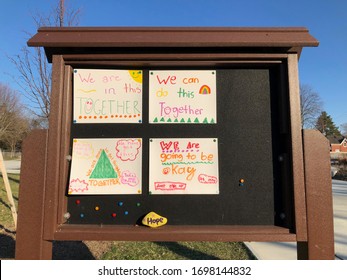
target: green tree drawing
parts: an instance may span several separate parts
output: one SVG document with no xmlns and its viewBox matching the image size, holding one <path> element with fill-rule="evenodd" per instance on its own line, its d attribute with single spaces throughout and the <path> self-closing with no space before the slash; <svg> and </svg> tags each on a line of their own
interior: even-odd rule
<svg viewBox="0 0 347 280">
<path fill-rule="evenodd" d="M 95 167 L 90 176 L 90 178 L 95 179 L 103 179 L 114 178 L 118 178 L 118 175 L 114 169 L 112 164 L 105 151 L 106 150 L 102 150 L 101 154 Z"/>
</svg>

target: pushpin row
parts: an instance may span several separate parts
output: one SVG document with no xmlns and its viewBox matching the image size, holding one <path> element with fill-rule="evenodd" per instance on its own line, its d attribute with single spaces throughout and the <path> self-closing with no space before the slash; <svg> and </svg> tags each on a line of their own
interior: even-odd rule
<svg viewBox="0 0 347 280">
<path fill-rule="evenodd" d="M 113 212 L 112 214 L 111 212 L 111 216 L 114 218 L 118 217 L 117 216 L 117 213 Z M 83 214 L 82 212 L 79 216 L 81 217 L 79 218 L 84 218 L 85 216 L 84 212 Z M 129 215 L 129 212 L 128 211 L 124 211 L 124 215 Z M 101 210 L 100 209 L 99 207 L 99 210 L 95 209 L 97 211 Z M 66 216 L 65 218 L 67 218 Z"/>
<path fill-rule="evenodd" d="M 124 205 L 124 204 L 125 203 L 121 201 L 116 204 L 121 207 Z M 76 205 L 80 205 L 81 203 L 81 202 L 78 198 L 75 202 Z M 94 209 L 97 211 L 101 210 L 100 209 L 100 208 L 97 204 Z M 139 203 L 138 201 L 136 204 L 137 207 L 140 207 L 141 205 L 140 201 Z"/>
<path fill-rule="evenodd" d="M 120 201 L 116 204 L 120 207 L 123 207 L 125 205 L 123 201 Z M 94 208 L 95 211 L 100 211 L 101 209 L 100 205 L 95 205 Z M 80 205 L 81 204 L 81 200 L 80 199 L 76 199 L 75 202 L 76 205 Z M 117 216 L 117 213 L 114 212 L 110 215 L 114 218 L 118 217 Z M 80 218 L 85 218 L 86 215 L 83 213 L 79 214 Z M 125 211 L 122 213 L 126 216 L 129 215 L 129 211 Z M 67 219 L 71 218 L 67 215 L 70 213 L 67 213 L 63 216 Z M 136 204 L 137 207 L 140 207 L 142 203 L 138 202 Z"/>
</svg>

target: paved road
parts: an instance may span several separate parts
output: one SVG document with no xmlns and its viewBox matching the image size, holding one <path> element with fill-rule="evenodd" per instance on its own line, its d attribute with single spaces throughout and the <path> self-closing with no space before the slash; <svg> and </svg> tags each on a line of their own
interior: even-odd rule
<svg viewBox="0 0 347 280">
<path fill-rule="evenodd" d="M 336 259 L 340 259 L 347 260 L 347 181 L 332 180 L 333 202 L 334 218 L 335 252 Z M 297 259 L 296 247 L 296 243 L 284 242 L 247 242 L 246 244 L 251 250 L 258 259 L 267 260 L 293 260 Z"/>
</svg>

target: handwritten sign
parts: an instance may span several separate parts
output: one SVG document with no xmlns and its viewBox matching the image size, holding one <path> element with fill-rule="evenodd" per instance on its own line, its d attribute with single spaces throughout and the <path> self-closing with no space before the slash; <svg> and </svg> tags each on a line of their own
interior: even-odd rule
<svg viewBox="0 0 347 280">
<path fill-rule="evenodd" d="M 149 123 L 164 124 L 170 123 L 177 124 L 214 124 L 217 122 L 216 105 L 216 71 L 212 70 L 186 71 L 150 71 L 149 80 Z"/>
<path fill-rule="evenodd" d="M 142 139 L 105 138 L 103 139 L 73 139 L 73 145 L 72 162 L 71 167 L 69 187 L 68 193 L 72 195 L 75 194 L 81 195 L 86 194 L 141 194 L 142 170 Z"/>
<path fill-rule="evenodd" d="M 164 139 L 150 139 L 150 174 L 149 178 L 150 183 L 149 188 L 151 194 L 219 194 L 218 157 L 218 140 L 214 138 L 197 138 L 193 139 L 185 138 L 176 138 L 174 139 L 166 138 Z"/>
<path fill-rule="evenodd" d="M 73 86 L 74 99 L 73 111 L 74 123 L 141 123 L 142 119 L 142 70 L 118 70 L 74 69 L 74 88 Z"/>
</svg>

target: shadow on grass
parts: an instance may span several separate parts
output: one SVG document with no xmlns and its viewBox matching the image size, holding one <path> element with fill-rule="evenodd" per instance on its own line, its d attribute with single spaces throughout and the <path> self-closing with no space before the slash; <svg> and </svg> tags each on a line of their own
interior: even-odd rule
<svg viewBox="0 0 347 280">
<path fill-rule="evenodd" d="M 1 204 L 6 208 L 9 210 L 11 210 L 11 208 L 9 204 L 0 198 L 0 204 Z"/>
<path fill-rule="evenodd" d="M 183 258 L 193 260 L 217 260 L 232 259 L 239 260 L 243 259 L 248 260 L 254 260 L 256 259 L 252 252 L 247 248 L 244 243 L 240 242 L 197 242 L 152 242 L 166 249 Z"/>
<path fill-rule="evenodd" d="M 95 258 L 87 246 L 81 241 L 54 241 L 53 244 L 53 254 L 52 259 L 55 260 L 95 260 Z"/>
<path fill-rule="evenodd" d="M 8 174 L 8 180 L 18 184 L 20 183 L 20 179 L 18 177 L 18 179 L 13 177 L 13 176 L 10 175 L 12 174 Z M 3 181 L 3 177 L 2 174 L 0 174 L 0 177 Z"/>
<path fill-rule="evenodd" d="M 191 248 L 189 248 L 176 242 L 153 242 L 157 245 L 169 250 L 178 255 L 187 259 L 194 260 L 218 260 L 220 259 L 216 257 Z"/>
<path fill-rule="evenodd" d="M 15 242 L 14 238 L 10 235 L 4 234 L 0 234 L 0 259 L 13 259 L 15 256 Z"/>
<path fill-rule="evenodd" d="M 11 181 L 18 184 L 20 183 L 20 179 L 13 178 L 12 176 L 8 176 L 9 181 Z"/>
<path fill-rule="evenodd" d="M 11 211 L 11 206 L 6 202 L 2 199 L 0 197 L 0 204 L 1 204 L 6 208 Z M 15 201 L 19 201 L 17 200 L 19 199 L 13 196 L 13 198 Z"/>
<path fill-rule="evenodd" d="M 94 260 L 95 258 L 87 246 L 81 241 L 54 241 L 53 243 L 52 260 Z M 15 243 L 16 243 L 15 239 L 16 231 L 9 230 L 2 225 L 0 225 L 0 230 L 4 231 L 0 235 L 0 259 L 15 259 Z"/>
</svg>

